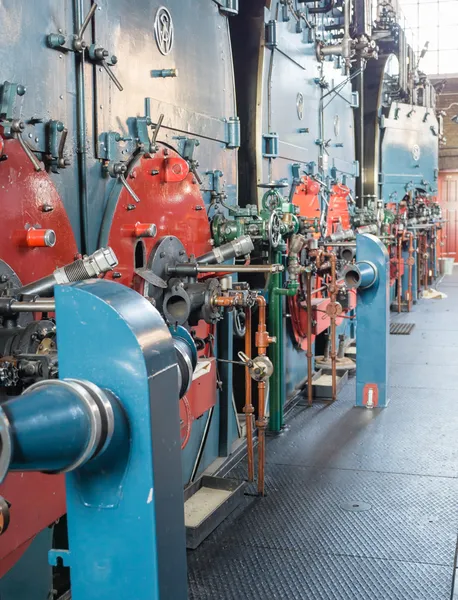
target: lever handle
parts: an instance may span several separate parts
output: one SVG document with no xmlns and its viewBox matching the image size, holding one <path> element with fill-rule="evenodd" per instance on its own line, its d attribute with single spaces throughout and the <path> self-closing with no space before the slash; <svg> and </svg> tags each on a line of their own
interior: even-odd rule
<svg viewBox="0 0 458 600">
<path fill-rule="evenodd" d="M 140 203 L 140 199 L 135 193 L 125 178 L 124 174 L 123 173 L 119 175 L 118 174 L 118 178 L 122 184 L 131 196 L 136 203 Z"/>
<path fill-rule="evenodd" d="M 34 167 L 35 171 L 39 172 L 43 170 L 37 159 L 34 155 L 29 147 L 24 140 L 21 133 L 17 131 L 16 135 L 19 142 L 22 148 L 26 154 L 29 159 L 32 163 Z"/>
<path fill-rule="evenodd" d="M 80 40 L 81 39 L 96 10 L 98 6 L 95 2 L 91 7 L 82 24 L 79 31 L 78 30 L 77 36 Z"/>
<path fill-rule="evenodd" d="M 108 65 L 104 59 L 101 64 L 107 73 L 110 78 L 118 89 L 119 91 L 123 91 L 123 87 Z"/>
</svg>

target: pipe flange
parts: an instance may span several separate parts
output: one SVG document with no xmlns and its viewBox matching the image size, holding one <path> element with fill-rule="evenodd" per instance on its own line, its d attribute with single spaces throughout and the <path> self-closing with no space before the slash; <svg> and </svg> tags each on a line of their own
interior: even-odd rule
<svg viewBox="0 0 458 600">
<path fill-rule="evenodd" d="M 91 382 L 85 380 L 65 379 L 64 381 L 75 383 L 85 388 L 92 396 L 92 397 L 97 404 L 100 412 L 102 424 L 102 433 L 99 445 L 95 450 L 94 457 L 103 453 L 111 441 L 114 433 L 115 419 L 113 408 L 114 394 L 110 391 L 100 388 Z"/>
<path fill-rule="evenodd" d="M 218 279 L 214 278 L 207 281 L 207 288 L 205 296 L 205 302 L 201 309 L 202 317 L 207 324 L 213 324 L 220 320 L 221 316 L 221 312 L 219 307 L 215 305 L 213 298 L 222 295 L 221 285 Z"/>
</svg>

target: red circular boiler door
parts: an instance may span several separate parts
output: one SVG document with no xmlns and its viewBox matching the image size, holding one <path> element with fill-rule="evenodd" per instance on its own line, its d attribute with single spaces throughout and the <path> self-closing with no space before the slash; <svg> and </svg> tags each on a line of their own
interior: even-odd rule
<svg viewBox="0 0 458 600">
<path fill-rule="evenodd" d="M 28 283 L 52 273 L 56 268 L 73 261 L 78 251 L 72 228 L 65 209 L 57 191 L 46 171 L 36 172 L 17 140 L 4 140 L 4 153 L 8 156 L 7 160 L 0 162 L 0 201 L 2 234 L 0 238 L 0 259 L 8 263 L 18 275 L 23 284 Z M 31 245 L 27 240 L 28 230 L 32 228 L 55 232 L 55 245 Z"/>
<path fill-rule="evenodd" d="M 142 283 L 135 275 L 135 269 L 146 265 L 148 256 L 160 237 L 172 235 L 180 239 L 188 254 L 202 255 L 211 249 L 211 233 L 206 211 L 199 185 L 190 171 L 187 162 L 174 151 L 168 148 L 161 147 L 153 156 L 139 155 L 130 166 L 126 181 L 140 201 L 136 202 L 127 189 L 117 182 L 110 197 L 102 228 L 101 245 L 107 244 L 114 250 L 119 262 L 116 272 L 119 282 L 141 291 Z"/>
<path fill-rule="evenodd" d="M 0 259 L 4 261 L 16 272 L 22 283 L 28 283 L 52 273 L 56 268 L 73 261 L 78 250 L 68 216 L 55 187 L 46 171 L 36 172 L 17 140 L 5 140 L 3 152 L 9 157 L 0 163 L 0 206 L 1 214 Z M 64 476 L 55 476 L 36 473 L 11 473 L 0 487 L 0 493 L 11 505 L 11 520 L 8 530 L 1 536 L 0 553 L 0 577 L 4 575 L 19 559 L 35 535 L 51 524 L 65 513 L 65 499 Z M 55 233 L 55 244 L 52 235 L 48 234 L 50 245 L 32 245 L 26 241 L 30 227 Z"/>
</svg>

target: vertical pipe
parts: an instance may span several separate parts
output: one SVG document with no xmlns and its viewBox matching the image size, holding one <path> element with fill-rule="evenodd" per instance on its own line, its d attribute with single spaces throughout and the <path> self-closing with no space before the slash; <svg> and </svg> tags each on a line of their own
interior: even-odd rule
<svg viewBox="0 0 458 600">
<path fill-rule="evenodd" d="M 337 398 L 337 383 L 336 362 L 337 358 L 336 341 L 336 316 L 334 310 L 331 319 L 331 350 L 332 394 L 332 399 L 334 402 Z M 335 306 L 337 294 L 336 260 L 336 255 L 331 253 L 331 286 L 332 284 L 331 293 L 331 301 Z"/>
<path fill-rule="evenodd" d="M 245 369 L 245 405 L 243 409 L 245 414 L 247 446 L 248 464 L 248 477 L 249 481 L 254 481 L 254 459 L 253 436 L 253 416 L 254 410 L 252 402 L 252 381 L 248 365 Z M 246 322 L 245 345 L 245 355 L 251 359 L 251 343 L 252 319 L 251 308 L 245 308 Z"/>
<path fill-rule="evenodd" d="M 312 360 L 313 356 L 312 349 L 312 281 L 311 283 L 312 274 L 311 270 L 307 268 L 306 275 L 306 291 L 307 299 L 306 297 L 307 307 L 307 333 L 306 337 L 307 343 L 306 355 L 307 359 L 307 386 L 308 404 L 310 407 L 313 403 L 312 369 Z"/>
<path fill-rule="evenodd" d="M 397 268 L 398 266 L 397 275 L 397 312 L 401 314 L 402 308 L 402 275 L 401 271 L 402 257 L 402 247 L 403 235 L 398 233 L 397 256 Z"/>
<path fill-rule="evenodd" d="M 269 357 L 274 366 L 274 371 L 270 381 L 270 406 L 269 429 L 276 433 L 280 432 L 283 422 L 283 372 L 284 368 L 283 361 L 283 328 L 282 297 L 275 292 L 281 287 L 281 273 L 275 273 L 270 276 L 269 297 L 268 329 L 271 335 L 276 338 L 277 342 L 269 347 Z M 281 253 L 278 251 L 273 251 L 273 260 L 275 264 L 281 262 Z"/>
<path fill-rule="evenodd" d="M 90 250 L 89 246 L 88 213 L 87 176 L 86 137 L 86 126 L 85 87 L 85 49 L 80 52 L 75 52 L 76 74 L 76 97 L 77 119 L 77 151 L 79 171 L 79 190 L 81 217 L 81 252 L 86 255 Z M 74 0 L 75 31 L 80 31 L 83 23 L 84 0 Z"/>
<path fill-rule="evenodd" d="M 266 427 L 265 406 L 265 382 L 261 380 L 258 384 L 258 417 L 257 424 L 259 433 L 258 438 L 258 493 L 263 497 L 265 493 L 265 432 Z"/>
<path fill-rule="evenodd" d="M 414 253 L 413 238 L 413 234 L 414 233 L 410 232 L 409 237 L 409 255 L 408 274 L 408 278 L 407 301 L 407 308 L 410 313 L 412 306 L 412 289 L 413 267 Z"/>
</svg>

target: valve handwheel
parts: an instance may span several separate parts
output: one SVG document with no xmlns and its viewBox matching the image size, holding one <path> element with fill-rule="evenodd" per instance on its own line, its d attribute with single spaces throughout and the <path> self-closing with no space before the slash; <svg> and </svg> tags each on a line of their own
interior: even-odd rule
<svg viewBox="0 0 458 600">
<path fill-rule="evenodd" d="M 269 243 L 272 248 L 276 248 L 280 243 L 282 238 L 281 233 L 281 224 L 280 219 L 277 212 L 273 211 L 269 219 L 268 226 L 268 231 Z"/>
</svg>

